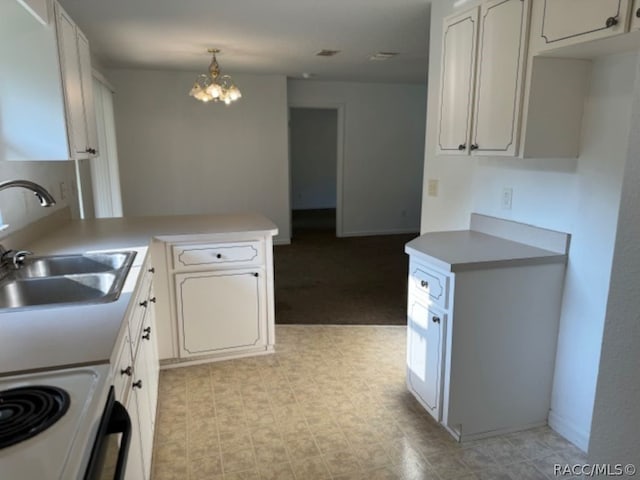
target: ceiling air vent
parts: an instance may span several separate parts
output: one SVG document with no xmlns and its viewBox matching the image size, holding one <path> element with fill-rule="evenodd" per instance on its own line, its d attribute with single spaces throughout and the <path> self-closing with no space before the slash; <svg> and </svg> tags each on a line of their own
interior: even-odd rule
<svg viewBox="0 0 640 480">
<path fill-rule="evenodd" d="M 377 52 L 368 58 L 372 61 L 382 61 L 387 60 L 398 55 L 398 52 Z"/>
<path fill-rule="evenodd" d="M 341 51 L 337 50 L 334 50 L 322 49 L 322 50 L 316 53 L 316 56 L 330 57 L 335 55 Z"/>
</svg>

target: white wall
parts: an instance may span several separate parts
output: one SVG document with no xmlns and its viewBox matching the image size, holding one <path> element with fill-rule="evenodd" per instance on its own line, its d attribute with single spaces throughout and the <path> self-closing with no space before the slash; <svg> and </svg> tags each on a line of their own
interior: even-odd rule
<svg viewBox="0 0 640 480">
<path fill-rule="evenodd" d="M 41 207 L 37 199 L 30 191 L 20 188 L 13 188 L 0 191 L 0 210 L 3 219 L 1 223 L 8 224 L 9 228 L 0 232 L 0 238 L 12 233 L 37 220 L 70 205 L 73 213 L 77 218 L 77 204 L 75 190 L 75 176 L 73 162 L 0 161 L 0 183 L 7 180 L 24 179 L 34 181 L 47 189 L 53 196 L 56 201 L 56 206 L 45 208 Z M 62 200 L 60 185 L 64 181 L 66 194 Z"/>
<path fill-rule="evenodd" d="M 592 427 L 592 434 L 589 450 L 589 462 L 594 463 L 615 463 L 640 465 L 640 382 L 638 378 L 640 366 L 640 310 L 637 305 L 640 294 L 640 209 L 640 120 L 640 62 L 637 70 L 634 96 L 631 138 L 624 175 L 616 241 L 611 278 L 611 285 L 608 302 Z"/>
<path fill-rule="evenodd" d="M 329 109 L 291 108 L 289 114 L 290 155 L 291 181 L 291 205 L 293 210 L 300 209 L 323 209 L 336 207 L 337 153 L 337 110 Z"/>
<path fill-rule="evenodd" d="M 469 213 L 477 212 L 571 233 L 572 237 L 560 327 L 550 422 L 552 426 L 583 449 L 587 448 L 590 430 L 613 251 L 622 179 L 629 133 L 630 103 L 635 75 L 636 55 L 630 54 L 600 59 L 594 63 L 590 91 L 586 101 L 583 123 L 580 159 L 507 159 L 501 158 L 437 157 L 434 152 L 438 112 L 433 107 L 428 110 L 424 186 L 430 177 L 440 180 L 440 196 L 428 197 L 424 188 L 421 231 L 468 228 Z M 437 105 L 440 77 L 442 18 L 452 12 L 451 2 L 439 1 L 432 4 L 432 18 L 429 78 L 429 106 Z M 513 207 L 511 211 L 500 210 L 500 198 L 503 187 L 513 187 Z"/>
<path fill-rule="evenodd" d="M 342 171 L 342 230 L 344 236 L 393 233 L 417 231 L 419 227 L 422 166 L 424 147 L 424 122 L 426 87 L 422 85 L 310 81 L 306 80 L 288 80 L 288 100 L 290 106 L 320 107 L 342 105 L 345 112 L 344 139 L 344 153 Z"/>
<path fill-rule="evenodd" d="M 290 237 L 286 81 L 284 76 L 232 75 L 243 94 L 242 99 L 228 107 L 223 104 L 203 104 L 187 95 L 198 73 L 139 70 L 111 70 L 108 75 L 115 88 L 114 102 L 124 216 L 214 213 L 253 211 L 264 214 L 276 223 L 280 231 L 278 241 L 288 241 Z"/>
</svg>

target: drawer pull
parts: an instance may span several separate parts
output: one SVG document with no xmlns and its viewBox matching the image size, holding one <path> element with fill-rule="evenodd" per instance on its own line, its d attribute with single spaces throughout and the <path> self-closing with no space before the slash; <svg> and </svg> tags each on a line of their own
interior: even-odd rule
<svg viewBox="0 0 640 480">
<path fill-rule="evenodd" d="M 148 270 L 147 271 L 147 272 L 152 273 L 156 273 L 156 269 L 152 267 Z"/>
<path fill-rule="evenodd" d="M 440 324 L 441 320 L 438 316 L 433 316 L 432 319 L 433 323 L 435 323 Z"/>
<path fill-rule="evenodd" d="M 465 150 L 466 148 L 466 144 L 461 144 L 458 146 L 458 150 L 461 151 Z"/>
<path fill-rule="evenodd" d="M 124 369 L 122 369 L 120 370 L 120 374 L 123 375 L 132 376 L 132 368 L 133 367 L 129 366 Z"/>
<path fill-rule="evenodd" d="M 148 340 L 150 339 L 151 327 L 147 327 L 143 329 L 144 334 L 145 333 L 142 337 L 142 339 Z"/>
<path fill-rule="evenodd" d="M 615 17 L 608 17 L 606 21 L 606 27 L 609 28 L 614 26 L 618 24 L 618 19 Z"/>
<path fill-rule="evenodd" d="M 216 257 L 217 259 L 221 259 L 222 258 L 222 254 L 218 253 L 217 252 Z"/>
<path fill-rule="evenodd" d="M 156 298 L 155 296 L 151 298 L 150 297 L 149 302 L 154 303 L 156 303 Z"/>
<path fill-rule="evenodd" d="M 142 307 L 147 308 L 148 304 L 147 300 L 141 302 L 138 304 Z"/>
<path fill-rule="evenodd" d="M 259 277 L 259 273 L 255 272 L 254 274 L 253 272 L 253 276 L 257 277 L 255 278 Z"/>
<path fill-rule="evenodd" d="M 132 383 L 132 387 L 135 388 L 142 388 L 142 380 L 138 380 L 138 381 Z"/>
<path fill-rule="evenodd" d="M 426 280 L 421 280 L 421 284 L 420 282 L 421 287 L 426 288 L 428 288 L 429 284 Z"/>
</svg>

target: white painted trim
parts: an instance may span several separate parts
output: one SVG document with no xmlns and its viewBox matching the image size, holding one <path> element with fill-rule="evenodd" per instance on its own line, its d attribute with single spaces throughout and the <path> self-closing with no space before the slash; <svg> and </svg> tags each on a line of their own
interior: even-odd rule
<svg viewBox="0 0 640 480">
<path fill-rule="evenodd" d="M 557 433 L 572 443 L 584 452 L 587 452 L 589 444 L 590 435 L 590 431 L 585 431 L 576 426 L 573 422 L 561 416 L 553 411 L 549 411 L 548 421 L 549 427 Z"/>
<path fill-rule="evenodd" d="M 363 231 L 344 232 L 341 236 L 346 237 L 371 236 L 384 235 L 405 234 L 414 233 L 419 237 L 419 227 L 409 228 L 391 229 L 385 230 Z"/>
<path fill-rule="evenodd" d="M 346 105 L 343 103 L 337 103 L 317 101 L 307 101 L 303 102 L 296 102 L 288 103 L 288 113 L 293 108 L 311 108 L 337 110 L 337 165 L 336 188 L 337 195 L 336 200 L 336 237 L 350 236 L 344 233 L 343 218 L 343 208 L 344 190 L 343 186 L 344 172 L 345 127 L 345 115 Z M 290 147 L 289 150 L 289 205 L 291 205 L 291 164 Z"/>
<path fill-rule="evenodd" d="M 92 68 L 92 74 L 93 78 L 94 78 L 101 83 L 111 91 L 111 93 L 116 93 L 115 87 L 114 87 L 101 72 L 95 68 Z"/>
</svg>

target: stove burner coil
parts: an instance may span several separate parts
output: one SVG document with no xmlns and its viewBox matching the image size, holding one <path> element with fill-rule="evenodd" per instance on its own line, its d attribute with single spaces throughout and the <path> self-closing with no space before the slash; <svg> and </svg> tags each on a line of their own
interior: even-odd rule
<svg viewBox="0 0 640 480">
<path fill-rule="evenodd" d="M 7 447 L 30 438 L 45 430 L 55 423 L 67 412 L 70 402 L 70 397 L 66 391 L 56 387 L 48 386 L 29 386 L 0 391 L 0 449 Z"/>
</svg>

